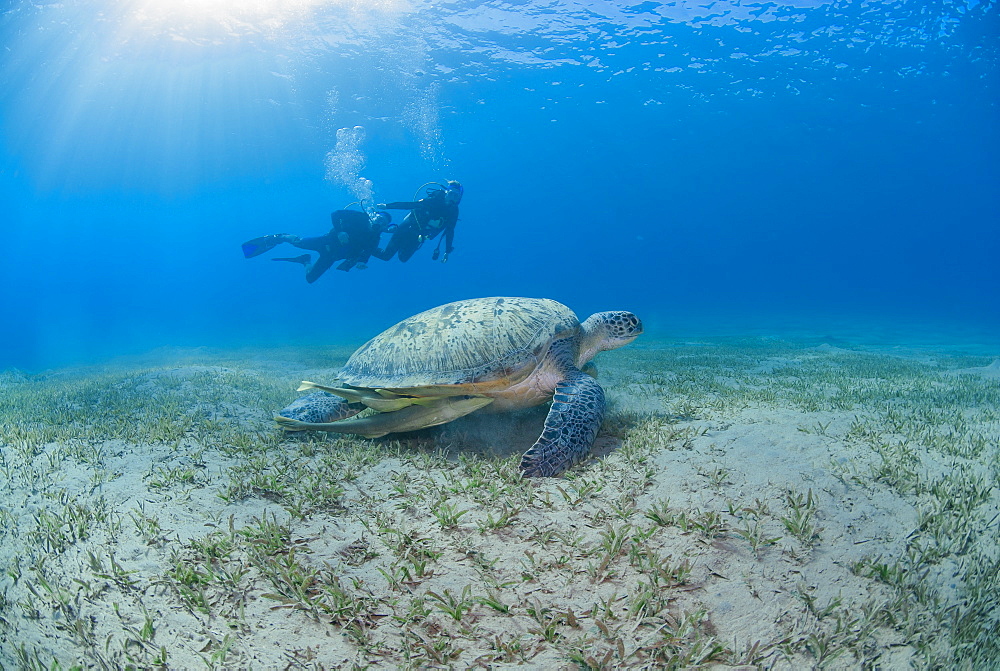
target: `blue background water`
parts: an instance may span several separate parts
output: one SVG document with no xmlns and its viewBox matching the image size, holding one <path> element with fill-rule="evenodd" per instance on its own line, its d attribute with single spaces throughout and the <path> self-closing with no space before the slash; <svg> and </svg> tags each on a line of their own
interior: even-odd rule
<svg viewBox="0 0 1000 671">
<path fill-rule="evenodd" d="M 868 337 L 997 340 L 1000 324 L 1000 233 L 998 229 L 998 14 L 995 2 L 570 2 L 386 2 L 77 0 L 54 4 L 17 2 L 0 17 L 0 366 L 35 369 L 170 346 L 360 342 L 404 316 L 446 301 L 484 295 L 550 296 L 581 312 L 622 308 L 640 313 L 652 333 L 853 333 Z M 370 179 L 376 200 L 407 200 L 424 181 L 459 179 L 467 189 L 450 262 L 434 263 L 426 246 L 408 263 L 372 261 L 367 271 L 331 272 L 308 286 L 298 266 L 241 257 L 240 242 L 267 233 L 322 234 L 331 211 L 354 201 Z M 355 146 L 337 140 L 337 130 L 362 125 L 365 139 Z"/>
</svg>

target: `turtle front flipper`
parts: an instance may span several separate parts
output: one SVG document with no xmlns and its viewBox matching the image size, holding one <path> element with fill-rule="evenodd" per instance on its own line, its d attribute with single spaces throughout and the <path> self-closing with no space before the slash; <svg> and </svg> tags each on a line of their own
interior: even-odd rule
<svg viewBox="0 0 1000 671">
<path fill-rule="evenodd" d="M 494 399 L 478 396 L 457 396 L 441 398 L 419 405 L 410 405 L 399 410 L 374 414 L 363 418 L 329 422 L 308 422 L 278 415 L 274 419 L 287 431 L 313 430 L 353 434 L 371 438 L 377 438 L 392 433 L 412 431 L 449 422 L 474 411 L 492 402 Z"/>
<path fill-rule="evenodd" d="M 322 391 L 318 391 L 298 398 L 279 412 L 280 418 L 307 423 L 320 423 L 331 422 L 352 417 L 366 408 L 363 403 L 350 402 L 331 394 Z M 289 431 L 299 430 L 289 426 L 282 426 Z"/>
<path fill-rule="evenodd" d="M 556 477 L 588 455 L 603 421 L 605 406 L 605 396 L 603 390 L 592 376 L 574 369 L 557 385 L 542 434 L 532 447 L 523 455 L 519 469 L 525 477 Z"/>
</svg>

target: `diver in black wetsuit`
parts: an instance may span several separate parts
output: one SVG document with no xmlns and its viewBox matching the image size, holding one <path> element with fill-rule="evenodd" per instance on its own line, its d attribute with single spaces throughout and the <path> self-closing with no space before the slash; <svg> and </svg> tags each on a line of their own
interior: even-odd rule
<svg viewBox="0 0 1000 671">
<path fill-rule="evenodd" d="M 276 234 L 254 239 L 243 244 L 244 257 L 251 258 L 261 254 L 282 243 L 288 243 L 298 248 L 318 252 L 318 258 L 313 263 L 311 255 L 305 254 L 296 257 L 271 259 L 302 264 L 305 268 L 307 282 L 314 283 L 336 260 L 343 260 L 336 268 L 345 272 L 355 267 L 365 269 L 370 256 L 378 249 L 381 233 L 388 228 L 391 217 L 387 212 L 376 212 L 369 217 L 367 213 L 354 210 L 338 210 L 331 214 L 332 228 L 326 235 L 303 238 L 287 234 Z"/>
<path fill-rule="evenodd" d="M 405 209 L 410 211 L 393 233 L 385 249 L 375 250 L 372 255 L 382 260 L 389 260 L 396 254 L 401 262 L 407 262 L 425 240 L 433 239 L 443 232 L 443 236 L 433 253 L 432 259 L 437 260 L 440 254 L 441 243 L 444 242 L 445 248 L 441 261 L 446 262 L 453 249 L 454 230 L 458 220 L 459 207 L 464 191 L 462 185 L 456 181 L 449 181 L 446 186 L 430 191 L 425 198 L 412 202 L 398 202 L 378 204 L 378 209 Z"/>
</svg>

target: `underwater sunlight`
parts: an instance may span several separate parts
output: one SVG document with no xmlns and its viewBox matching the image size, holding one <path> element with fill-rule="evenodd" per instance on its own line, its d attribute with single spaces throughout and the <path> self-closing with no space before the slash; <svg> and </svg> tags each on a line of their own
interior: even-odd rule
<svg viewBox="0 0 1000 671">
<path fill-rule="evenodd" d="M 109 14 L 118 16 L 123 40 L 137 37 L 160 38 L 195 44 L 208 44 L 257 36 L 271 38 L 290 33 L 312 18 L 316 10 L 333 8 L 350 10 L 353 22 L 363 21 L 365 14 L 392 10 L 401 6 L 405 0 L 377 0 L 369 3 L 356 0 L 109 0 Z"/>
</svg>

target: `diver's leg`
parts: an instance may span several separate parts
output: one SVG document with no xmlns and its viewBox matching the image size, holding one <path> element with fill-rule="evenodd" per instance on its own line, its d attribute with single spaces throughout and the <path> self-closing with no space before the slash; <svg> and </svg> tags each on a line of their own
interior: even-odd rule
<svg viewBox="0 0 1000 671">
<path fill-rule="evenodd" d="M 311 251 L 322 252 L 328 241 L 326 236 L 321 236 L 301 238 L 297 236 L 284 236 L 287 238 L 284 241 L 298 248 Z"/>
<path fill-rule="evenodd" d="M 336 259 L 336 255 L 320 253 L 315 262 L 306 266 L 306 279 L 309 284 L 314 282 L 324 273 L 327 271 Z"/>
<path fill-rule="evenodd" d="M 415 234 L 410 235 L 400 247 L 398 254 L 399 261 L 405 263 L 410 259 L 420 246 L 419 236 Z"/>
<path fill-rule="evenodd" d="M 282 261 L 296 263 L 303 265 L 308 267 L 311 261 L 311 258 L 309 254 L 305 254 L 295 257 L 278 257 L 272 258 L 272 261 Z"/>
</svg>

